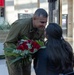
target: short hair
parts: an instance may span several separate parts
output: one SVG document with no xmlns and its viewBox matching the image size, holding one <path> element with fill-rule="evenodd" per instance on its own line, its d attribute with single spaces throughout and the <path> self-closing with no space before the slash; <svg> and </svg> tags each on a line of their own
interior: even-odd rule
<svg viewBox="0 0 74 75">
<path fill-rule="evenodd" d="M 34 15 L 38 16 L 42 16 L 47 18 L 48 16 L 47 12 L 45 12 L 47 11 L 42 8 L 40 8 L 36 10 L 34 14 Z"/>
</svg>

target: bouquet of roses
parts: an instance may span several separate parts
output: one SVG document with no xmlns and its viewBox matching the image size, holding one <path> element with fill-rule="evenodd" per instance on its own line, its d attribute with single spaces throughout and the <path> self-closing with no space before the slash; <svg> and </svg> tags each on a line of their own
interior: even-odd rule
<svg viewBox="0 0 74 75">
<path fill-rule="evenodd" d="M 10 47 L 3 49 L 6 50 L 6 55 L 8 56 L 12 56 L 16 58 L 10 62 L 12 63 L 9 64 L 12 64 L 22 59 L 25 61 L 25 65 L 26 63 L 30 63 L 32 60 L 32 55 L 36 52 L 42 47 L 44 46 L 44 43 L 42 41 L 38 40 L 23 40 L 23 39 L 19 41 L 17 46 L 13 45 Z"/>
</svg>

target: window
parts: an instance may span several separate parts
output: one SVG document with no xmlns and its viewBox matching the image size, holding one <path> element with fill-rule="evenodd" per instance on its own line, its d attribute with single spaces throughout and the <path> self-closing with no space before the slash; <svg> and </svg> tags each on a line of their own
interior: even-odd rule
<svg viewBox="0 0 74 75">
<path fill-rule="evenodd" d="M 29 18 L 30 18 L 34 15 L 32 14 L 30 14 L 18 13 L 18 19 Z"/>
</svg>

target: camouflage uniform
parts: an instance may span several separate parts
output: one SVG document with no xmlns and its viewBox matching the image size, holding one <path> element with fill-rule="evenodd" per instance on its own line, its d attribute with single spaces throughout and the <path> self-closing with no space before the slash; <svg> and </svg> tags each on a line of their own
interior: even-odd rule
<svg viewBox="0 0 74 75">
<path fill-rule="evenodd" d="M 16 45 L 18 40 L 23 39 L 21 38 L 25 36 L 28 37 L 30 39 L 38 40 L 38 39 L 42 40 L 44 36 L 43 35 L 44 31 L 40 31 L 34 28 L 33 27 L 32 18 L 28 18 L 26 19 L 20 19 L 14 22 L 11 26 L 11 28 L 4 44 L 4 46 L 5 48 L 13 44 L 15 44 Z M 8 67 L 9 75 L 31 75 L 31 63 L 26 65 L 22 64 L 21 65 L 21 61 L 15 63 L 11 65 L 9 65 L 10 60 L 14 59 L 16 57 L 7 57 L 6 55 L 6 60 Z"/>
</svg>

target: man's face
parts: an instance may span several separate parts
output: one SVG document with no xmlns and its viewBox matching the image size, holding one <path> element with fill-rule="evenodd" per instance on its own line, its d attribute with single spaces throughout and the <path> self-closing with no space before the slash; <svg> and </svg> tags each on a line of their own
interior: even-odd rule
<svg viewBox="0 0 74 75">
<path fill-rule="evenodd" d="M 33 19 L 33 25 L 34 27 L 39 29 L 40 30 L 44 30 L 47 23 L 47 18 L 45 17 L 41 16 L 39 17 L 35 17 L 37 18 Z"/>
</svg>

